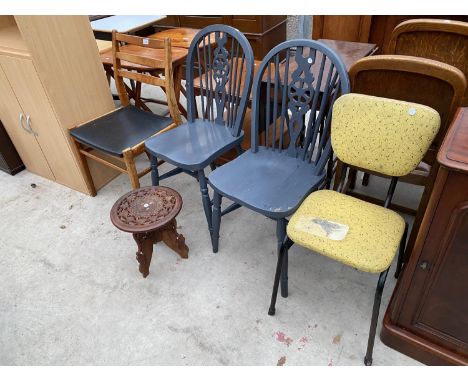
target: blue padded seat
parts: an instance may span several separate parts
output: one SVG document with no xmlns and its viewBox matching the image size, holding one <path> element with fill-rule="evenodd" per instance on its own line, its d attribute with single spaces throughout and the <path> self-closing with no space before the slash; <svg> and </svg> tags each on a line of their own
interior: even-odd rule
<svg viewBox="0 0 468 382">
<path fill-rule="evenodd" d="M 125 149 L 135 146 L 155 134 L 161 131 L 173 123 L 172 119 L 147 112 L 137 108 L 135 106 L 129 105 L 71 130 L 70 133 L 77 141 L 89 147 L 100 150 L 110 155 L 122 157 Z"/>
<path fill-rule="evenodd" d="M 209 183 L 215 191 L 235 202 L 274 219 L 283 218 L 292 214 L 311 191 L 315 190 L 325 177 L 325 173 L 318 175 L 313 174 L 314 168 L 306 161 L 287 155 L 286 151 L 279 153 L 264 147 L 259 147 L 257 152 L 247 151 L 236 159 L 218 168 L 209 175 Z M 263 187 L 258 187 L 259 183 Z"/>
<path fill-rule="evenodd" d="M 232 135 L 231 129 L 219 124 L 205 120 L 196 119 L 193 122 L 184 124 L 163 134 L 153 137 L 145 142 L 145 146 L 149 152 L 161 159 L 178 167 L 193 171 L 199 170 L 206 167 L 222 154 L 237 146 L 242 142 L 243 136 L 242 130 L 238 137 Z"/>
</svg>

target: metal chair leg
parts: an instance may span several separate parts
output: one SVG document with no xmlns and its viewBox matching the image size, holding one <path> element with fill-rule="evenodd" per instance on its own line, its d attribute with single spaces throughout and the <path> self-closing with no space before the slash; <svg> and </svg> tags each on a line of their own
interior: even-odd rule
<svg viewBox="0 0 468 382">
<path fill-rule="evenodd" d="M 206 178 L 204 172 L 204 170 L 200 170 L 197 174 L 198 174 L 198 179 L 201 192 L 202 196 L 202 199 L 204 210 L 206 217 L 210 234 L 211 237 L 212 233 L 212 206 L 208 191 L 208 188 Z"/>
<path fill-rule="evenodd" d="M 407 236 L 408 230 L 408 223 L 405 223 L 405 228 L 402 239 L 400 243 L 397 265 L 394 277 L 398 278 L 401 272 L 405 250 Z"/>
<path fill-rule="evenodd" d="M 274 283 L 271 299 L 271 301 L 268 313 L 271 316 L 275 314 L 275 308 L 278 290 L 284 259 L 285 254 L 292 244 L 292 241 L 286 236 L 283 241 L 280 248 L 278 257 Z"/>
<path fill-rule="evenodd" d="M 219 239 L 219 235 L 221 219 L 221 209 L 222 195 L 214 191 L 213 202 L 213 213 L 212 217 L 213 231 L 211 239 L 212 241 L 212 248 L 214 253 L 218 253 Z"/>
<path fill-rule="evenodd" d="M 282 269 L 281 276 L 281 296 L 285 298 L 288 297 L 288 248 L 286 248 L 283 259 Z M 281 247 L 285 237 L 286 237 L 286 232 L 287 220 L 283 218 L 277 220 L 277 252 L 279 257 Z"/>
<path fill-rule="evenodd" d="M 152 155 L 151 156 L 151 161 L 150 159 L 151 167 L 151 175 L 152 185 L 155 186 L 159 186 L 159 177 L 158 164 L 158 160 L 156 156 Z"/>
<path fill-rule="evenodd" d="M 364 363 L 367 367 L 372 365 L 372 356 L 378 319 L 380 306 L 381 302 L 382 293 L 385 283 L 389 268 L 380 274 L 375 294 L 373 308 L 372 316 L 369 334 L 367 349 L 366 354 L 364 359 Z"/>
<path fill-rule="evenodd" d="M 349 172 L 348 177 L 349 175 L 349 188 L 350 190 L 354 190 L 356 184 L 357 174 L 357 170 L 353 169 L 350 169 Z"/>
</svg>

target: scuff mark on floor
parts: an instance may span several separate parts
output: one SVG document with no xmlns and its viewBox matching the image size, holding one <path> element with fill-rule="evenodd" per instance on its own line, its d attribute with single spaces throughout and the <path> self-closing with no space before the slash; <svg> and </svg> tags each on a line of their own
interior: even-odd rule
<svg viewBox="0 0 468 382">
<path fill-rule="evenodd" d="M 301 351 L 309 341 L 309 338 L 306 336 L 304 336 L 299 339 L 300 346 L 296 349 L 299 351 Z"/>
<path fill-rule="evenodd" d="M 288 347 L 293 343 L 293 339 L 289 337 L 286 336 L 284 332 L 279 331 L 277 332 L 276 333 L 276 340 L 282 343 L 285 343 Z"/>
<path fill-rule="evenodd" d="M 278 361 L 277 364 L 277 366 L 283 366 L 285 364 L 286 360 L 286 356 L 282 356 Z"/>
<path fill-rule="evenodd" d="M 332 343 L 336 345 L 340 343 L 341 341 L 342 334 L 340 334 L 342 333 L 335 335 L 332 341 Z"/>
</svg>

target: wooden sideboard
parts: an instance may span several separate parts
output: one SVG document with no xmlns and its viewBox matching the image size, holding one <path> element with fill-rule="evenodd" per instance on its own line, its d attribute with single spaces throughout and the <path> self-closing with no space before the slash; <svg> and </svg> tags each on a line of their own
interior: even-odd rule
<svg viewBox="0 0 468 382">
<path fill-rule="evenodd" d="M 98 53 L 98 49 L 87 16 L 0 16 L 0 111 L 0 119 L 27 169 L 34 173 L 84 193 L 90 193 L 74 146 L 70 140 L 68 130 L 76 125 L 93 119 L 114 109 L 115 107 Z M 92 161 L 90 165 L 95 184 L 99 188 L 117 175 L 116 171 Z"/>
<path fill-rule="evenodd" d="M 379 48 L 379 54 L 388 54 L 388 45 L 393 29 L 400 23 L 410 19 L 424 18 L 457 20 L 461 21 L 468 22 L 468 16 L 434 15 L 429 16 L 407 15 L 327 15 L 323 16 L 313 16 L 313 27 L 312 38 L 316 40 L 321 38 L 338 40 L 375 43 Z"/>
<path fill-rule="evenodd" d="M 260 60 L 274 47 L 278 44 L 286 40 L 286 25 L 287 17 L 278 15 L 263 16 L 259 15 L 216 16 L 175 16 L 171 15 L 158 22 L 155 26 L 156 31 L 158 31 L 169 28 L 184 27 L 195 28 L 199 29 L 212 24 L 223 24 L 232 26 L 238 29 L 245 34 L 251 45 L 253 50 L 255 59 Z"/>
<path fill-rule="evenodd" d="M 394 291 L 385 315 L 381 336 L 382 341 L 389 346 L 422 362 L 433 365 L 468 365 L 468 108 L 460 108 L 441 147 L 437 158 L 440 166 L 426 212 L 412 252 Z"/>
</svg>

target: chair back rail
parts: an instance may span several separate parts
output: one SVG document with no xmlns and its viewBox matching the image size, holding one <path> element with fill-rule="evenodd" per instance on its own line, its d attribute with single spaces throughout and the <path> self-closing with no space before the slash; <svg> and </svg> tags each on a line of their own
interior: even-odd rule
<svg viewBox="0 0 468 382">
<path fill-rule="evenodd" d="M 416 56 L 436 60 L 454 66 L 461 70 L 467 78 L 468 76 L 468 23 L 459 21 L 450 20 L 428 19 L 416 19 L 403 22 L 396 26 L 392 33 L 388 48 L 388 53 L 391 54 Z M 468 106 L 468 90 L 467 90 L 462 101 L 462 106 Z"/>
<path fill-rule="evenodd" d="M 231 129 L 233 136 L 238 136 L 241 130 L 246 108 L 250 93 L 253 78 L 254 58 L 252 49 L 246 37 L 236 29 L 225 25 L 212 25 L 201 30 L 194 38 L 189 48 L 186 71 L 187 87 L 188 121 L 193 122 L 198 114 L 202 119 L 224 125 Z M 201 111 L 197 113 L 196 95 L 200 95 Z M 196 85 L 198 94 L 195 94 L 194 81 L 197 81 Z"/>
<path fill-rule="evenodd" d="M 281 43 L 267 54 L 258 69 L 254 82 L 253 94 L 251 150 L 256 153 L 260 145 L 280 153 L 284 151 L 288 155 L 313 164 L 321 171 L 331 154 L 330 133 L 330 126 L 332 106 L 338 96 L 349 92 L 350 86 L 347 71 L 341 58 L 331 49 L 324 44 L 313 40 L 297 39 Z M 265 136 L 264 140 L 260 143 L 260 136 Z"/>
<path fill-rule="evenodd" d="M 394 99 L 426 105 L 436 110 L 441 115 L 441 127 L 429 150 L 424 158 L 425 162 L 431 165 L 434 163 L 437 151 L 444 137 L 456 111 L 461 104 L 467 85 L 465 77 L 461 71 L 455 67 L 438 61 L 417 57 L 397 55 L 379 55 L 360 59 L 350 68 L 349 73 L 352 92 Z"/>
<path fill-rule="evenodd" d="M 130 35 L 119 33 L 114 30 L 112 34 L 113 44 L 112 46 L 113 54 L 114 78 L 122 106 L 129 106 L 129 99 L 124 82 L 124 78 L 160 87 L 165 91 L 170 114 L 176 125 L 180 125 L 182 122 L 175 95 L 172 63 L 171 42 L 168 38 L 161 40 Z M 132 71 L 122 68 L 122 61 L 124 61 L 150 68 L 146 73 Z M 151 58 L 152 53 L 155 49 L 159 50 L 164 49 L 164 60 Z M 132 46 L 142 48 L 134 52 L 127 49 L 127 51 L 123 50 L 124 46 L 130 47 Z M 157 75 L 162 72 L 163 79 Z"/>
</svg>

